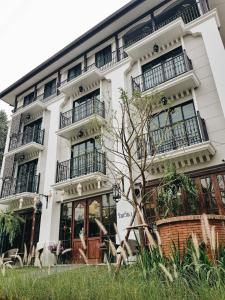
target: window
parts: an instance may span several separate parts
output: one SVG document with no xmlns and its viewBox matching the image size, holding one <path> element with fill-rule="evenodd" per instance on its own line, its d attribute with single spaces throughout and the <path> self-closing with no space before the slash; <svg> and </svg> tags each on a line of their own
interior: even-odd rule
<svg viewBox="0 0 225 300">
<path fill-rule="evenodd" d="M 143 79 L 144 89 L 145 90 L 152 88 L 158 85 L 179 75 L 184 73 L 186 70 L 186 66 L 183 53 L 181 47 L 178 48 L 142 66 Z"/>
<path fill-rule="evenodd" d="M 24 106 L 28 105 L 33 102 L 35 97 L 35 93 L 33 92 L 31 92 L 31 93 L 25 96 L 24 99 Z"/>
<path fill-rule="evenodd" d="M 96 66 L 99 68 L 103 66 L 112 61 L 112 54 L 111 45 L 107 47 L 97 53 L 96 54 L 95 56 Z"/>
<path fill-rule="evenodd" d="M 56 79 L 54 79 L 49 82 L 45 84 L 44 89 L 44 98 L 46 98 L 56 93 Z"/>
<path fill-rule="evenodd" d="M 193 102 L 189 102 L 182 105 L 171 108 L 169 111 L 165 111 L 157 115 L 150 120 L 149 125 L 149 136 L 150 142 L 151 154 L 154 154 L 155 152 L 160 153 L 168 151 L 193 144 L 201 142 L 201 137 L 200 133 L 197 119 Z"/>
<path fill-rule="evenodd" d="M 97 113 L 101 113 L 102 106 L 100 102 L 100 89 L 98 89 L 93 92 L 86 95 L 78 100 L 74 101 L 73 106 L 73 123 L 85 118 L 97 112 Z"/>
<path fill-rule="evenodd" d="M 71 234 L 72 216 L 72 203 L 66 203 L 61 205 L 61 214 L 60 223 L 59 236 L 59 240 L 63 242 L 62 243 L 64 249 L 71 248 Z"/>
<path fill-rule="evenodd" d="M 104 166 L 104 158 L 103 154 L 99 152 L 101 150 L 101 146 L 98 140 L 96 139 L 91 139 L 86 141 L 79 144 L 77 144 L 72 147 L 72 151 L 71 170 L 70 169 L 71 175 L 70 173 L 71 178 L 91 173 L 97 171 L 102 171 L 102 170 Z"/>
<path fill-rule="evenodd" d="M 38 182 L 37 177 L 37 168 L 38 160 L 33 160 L 21 165 L 19 165 L 18 169 L 16 187 L 16 193 L 29 192 L 37 192 L 37 186 Z"/>
<path fill-rule="evenodd" d="M 68 70 L 68 81 L 69 81 L 75 78 L 81 74 L 81 64 L 79 64 L 77 65 L 72 68 Z"/>
<path fill-rule="evenodd" d="M 117 220 L 115 219 L 117 218 L 116 213 L 116 204 L 114 200 L 112 198 L 112 194 L 106 194 L 108 195 L 104 195 L 102 199 L 102 222 L 106 229 L 110 238 L 114 240 L 115 236 L 116 232 L 115 234 L 114 224 Z"/>
</svg>

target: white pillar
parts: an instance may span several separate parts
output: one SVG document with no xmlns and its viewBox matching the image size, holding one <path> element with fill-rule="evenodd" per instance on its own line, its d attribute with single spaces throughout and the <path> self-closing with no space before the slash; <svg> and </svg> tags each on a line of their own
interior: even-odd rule
<svg viewBox="0 0 225 300">
<path fill-rule="evenodd" d="M 202 36 L 209 61 L 213 76 L 217 90 L 218 95 L 220 99 L 221 104 L 224 116 L 225 116 L 225 52 L 223 43 L 218 29 L 218 25 L 215 16 L 192 28 L 191 31 L 193 34 L 200 33 Z"/>
</svg>

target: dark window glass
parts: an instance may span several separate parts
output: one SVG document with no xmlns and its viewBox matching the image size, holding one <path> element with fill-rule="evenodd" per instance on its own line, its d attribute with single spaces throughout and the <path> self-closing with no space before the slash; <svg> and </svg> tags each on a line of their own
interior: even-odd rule
<svg viewBox="0 0 225 300">
<path fill-rule="evenodd" d="M 81 64 L 79 64 L 69 70 L 68 71 L 68 81 L 69 81 L 75 78 L 81 74 Z"/>
<path fill-rule="evenodd" d="M 102 222 L 106 229 L 108 233 L 109 236 L 110 234 L 110 237 L 114 237 L 115 235 L 114 223 L 116 223 L 116 204 L 114 200 L 113 202 L 112 195 L 113 194 L 108 194 L 103 196 L 102 205 Z"/>
<path fill-rule="evenodd" d="M 99 68 L 103 66 L 112 61 L 112 54 L 111 45 L 107 47 L 97 53 L 96 54 L 95 56 L 96 66 Z"/>
<path fill-rule="evenodd" d="M 19 165 L 18 169 L 16 187 L 16 193 L 29 192 L 37 192 L 37 168 L 38 160 L 34 160 L 32 161 L 31 161 L 21 165 Z"/>
<path fill-rule="evenodd" d="M 80 235 L 84 235 L 85 233 L 85 203 L 80 203 L 75 207 L 74 216 L 74 237 L 75 239 L 79 239 L 80 237 Z"/>
<path fill-rule="evenodd" d="M 45 84 L 44 89 L 44 98 L 46 98 L 56 93 L 56 79 L 54 79 L 49 82 Z"/>
<path fill-rule="evenodd" d="M 35 96 L 34 92 L 31 92 L 31 93 L 25 96 L 24 99 L 24 106 L 28 105 L 34 101 L 34 94 Z"/>
<path fill-rule="evenodd" d="M 201 138 L 193 102 L 190 102 L 185 104 L 171 108 L 169 111 L 165 111 L 160 113 L 152 118 L 149 123 L 150 141 L 151 141 L 150 148 L 150 154 L 155 153 L 156 150 L 159 153 L 169 151 L 178 148 L 182 146 L 187 146 L 201 141 Z"/>
<path fill-rule="evenodd" d="M 100 220 L 100 205 L 99 201 L 95 200 L 90 203 L 89 202 L 88 213 L 88 223 L 89 221 L 88 228 L 88 237 L 96 237 L 100 235 L 100 231 L 98 226 L 95 220 L 96 219 Z"/>
<path fill-rule="evenodd" d="M 62 243 L 64 249 L 71 248 L 71 234 L 72 216 L 72 203 L 66 203 L 61 205 L 61 213 L 60 224 L 59 235 L 59 239 Z"/>
</svg>

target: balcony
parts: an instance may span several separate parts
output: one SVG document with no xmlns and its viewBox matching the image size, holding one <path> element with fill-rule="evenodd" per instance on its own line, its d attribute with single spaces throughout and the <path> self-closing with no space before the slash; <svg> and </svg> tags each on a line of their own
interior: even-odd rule
<svg viewBox="0 0 225 300">
<path fill-rule="evenodd" d="M 176 56 L 172 57 L 168 60 L 150 69 L 144 73 L 132 79 L 132 87 L 133 91 L 138 91 L 144 93 L 144 92 L 148 93 L 149 90 L 154 90 L 158 92 L 162 92 L 169 96 L 176 94 L 176 93 L 198 87 L 199 85 L 199 81 L 193 70 L 192 62 L 188 57 L 185 51 Z"/>
<path fill-rule="evenodd" d="M 32 199 L 32 203 L 35 196 L 38 194 L 40 178 L 40 174 L 36 175 L 28 174 L 28 176 L 20 178 L 7 178 L 3 179 L 1 192 L 0 196 L 1 198 L 0 203 L 3 204 L 11 204 L 12 201 L 17 201 L 17 203 L 19 199 L 23 199 L 24 201 L 23 206 L 22 204 L 20 205 L 24 207 L 27 206 L 30 202 L 31 204 L 30 199 Z"/>
<path fill-rule="evenodd" d="M 7 154 L 6 152 L 6 156 L 18 154 L 22 154 L 25 155 L 32 152 L 36 151 L 40 151 L 44 149 L 43 142 L 44 144 L 44 136 L 45 130 L 38 130 L 35 128 L 28 128 L 27 130 L 20 134 L 11 136 L 9 144 L 9 149 Z"/>
<path fill-rule="evenodd" d="M 122 47 L 111 53 L 111 55 L 107 60 L 107 62 L 99 62 L 99 64 L 94 63 L 86 67 L 82 70 L 80 74 L 73 77 L 67 78 L 66 80 L 62 81 L 60 85 L 59 90 L 63 92 L 67 95 L 70 96 L 70 95 L 79 91 L 79 87 L 82 86 L 84 90 L 85 89 L 86 89 L 91 85 L 96 82 L 104 78 L 105 74 L 112 68 L 120 62 L 127 58 L 127 54 L 124 51 L 123 47 Z"/>
<path fill-rule="evenodd" d="M 185 34 L 185 24 L 189 23 L 200 17 L 201 15 L 198 4 L 196 3 L 181 9 L 173 15 L 172 12 L 173 10 L 171 9 L 170 17 L 165 17 L 165 19 L 157 17 L 153 20 L 149 22 L 145 25 L 131 33 L 129 38 L 125 40 L 125 45 L 126 53 L 135 60 L 136 60 L 145 55 L 152 49 L 154 44 L 162 45 L 162 43 L 165 45 L 179 38 Z"/>
<path fill-rule="evenodd" d="M 60 114 L 60 129 L 56 132 L 60 136 L 69 139 L 75 136 L 79 133 L 82 128 L 83 133 L 87 131 L 90 127 L 99 126 L 105 123 L 105 108 L 104 103 L 95 98 L 93 98 L 86 101 L 81 105 L 66 112 Z"/>
<path fill-rule="evenodd" d="M 105 176 L 106 172 L 106 164 L 105 153 L 100 152 L 96 150 L 93 151 L 85 153 L 77 157 L 68 160 L 63 162 L 57 162 L 56 183 L 54 187 L 57 189 L 68 189 L 81 183 L 84 190 L 85 185 L 87 190 L 91 188 L 89 185 L 99 185 L 99 181 L 104 181 Z"/>
<path fill-rule="evenodd" d="M 152 171 L 163 172 L 163 164 L 168 160 L 175 163 L 178 169 L 179 168 L 205 162 L 211 160 L 215 153 L 215 149 L 211 144 L 209 140 L 205 123 L 198 113 L 197 116 L 179 122 L 174 125 L 169 125 L 159 129 L 150 132 L 137 140 L 137 154 L 140 161 L 146 157 Z"/>
<path fill-rule="evenodd" d="M 15 108 L 14 113 L 14 115 L 21 114 L 21 113 L 26 114 L 34 115 L 38 114 L 43 111 L 47 107 L 46 102 L 57 95 L 57 91 L 54 90 L 51 95 L 47 96 L 44 93 L 40 95 L 36 96 L 30 101 L 26 103 L 25 101 L 22 106 Z"/>
</svg>

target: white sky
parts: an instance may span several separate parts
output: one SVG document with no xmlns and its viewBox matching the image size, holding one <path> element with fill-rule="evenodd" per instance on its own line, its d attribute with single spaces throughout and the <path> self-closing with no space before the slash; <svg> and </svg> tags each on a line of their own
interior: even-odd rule
<svg viewBox="0 0 225 300">
<path fill-rule="evenodd" d="M 0 0 L 0 92 L 4 89 L 58 51 L 119 8 L 129 2 L 129 0 L 63 0 Z M 5 109 L 9 116 L 12 109 L 0 99 L 0 109 Z"/>
</svg>

